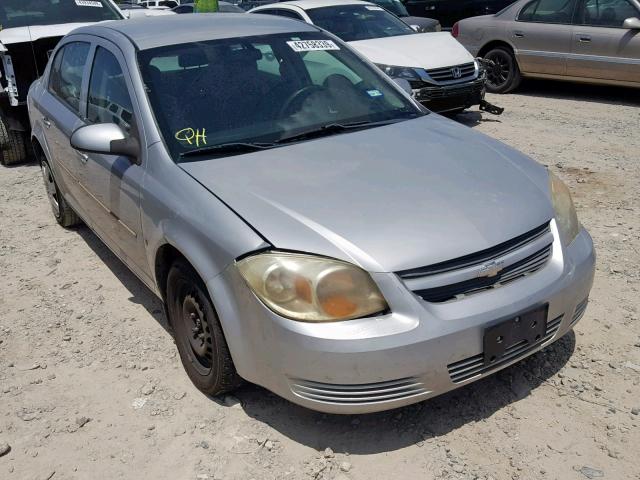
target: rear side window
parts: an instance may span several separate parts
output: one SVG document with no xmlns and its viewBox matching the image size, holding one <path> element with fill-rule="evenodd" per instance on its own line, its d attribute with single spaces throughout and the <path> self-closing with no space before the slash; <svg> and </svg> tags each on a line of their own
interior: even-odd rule
<svg viewBox="0 0 640 480">
<path fill-rule="evenodd" d="M 79 114 L 80 97 L 83 73 L 87 60 L 90 47 L 89 43 L 83 42 L 73 42 L 67 44 L 57 52 L 52 65 L 49 80 L 49 91 L 61 100 L 75 112 Z"/>
<path fill-rule="evenodd" d="M 577 17 L 577 24 L 606 27 L 621 27 L 627 18 L 639 16 L 639 13 L 634 6 L 626 0 L 586 0 L 580 7 Z"/>
<path fill-rule="evenodd" d="M 93 123 L 114 123 L 120 126 L 126 133 L 130 133 L 133 122 L 133 106 L 122 70 L 118 61 L 112 53 L 101 47 L 97 47 L 90 79 L 88 98 L 88 108 L 87 119 Z"/>
<path fill-rule="evenodd" d="M 575 2 L 574 0 L 535 0 L 524 7 L 520 12 L 518 16 L 518 21 L 555 24 L 570 24 L 572 19 Z"/>
</svg>

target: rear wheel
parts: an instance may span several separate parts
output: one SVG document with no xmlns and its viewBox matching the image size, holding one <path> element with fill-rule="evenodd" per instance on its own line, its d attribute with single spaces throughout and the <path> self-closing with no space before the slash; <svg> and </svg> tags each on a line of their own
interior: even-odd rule
<svg viewBox="0 0 640 480">
<path fill-rule="evenodd" d="M 1 116 L 0 119 L 0 164 L 5 166 L 17 164 L 23 162 L 27 159 L 28 150 L 25 132 L 9 130 L 7 124 Z"/>
<path fill-rule="evenodd" d="M 197 388 L 206 394 L 215 396 L 234 389 L 240 385 L 242 381 L 235 369 L 221 325 L 208 295 L 205 285 L 192 267 L 184 261 L 178 260 L 172 266 L 168 274 L 166 298 L 169 320 L 174 331 L 176 343 L 182 363 L 189 377 Z"/>
<path fill-rule="evenodd" d="M 521 77 L 518 65 L 512 51 L 506 47 L 496 47 L 485 54 L 484 58 L 494 64 L 486 67 L 487 78 L 486 87 L 488 92 L 495 93 L 507 93 L 517 88 L 521 81 Z"/>
<path fill-rule="evenodd" d="M 55 219 L 63 227 L 68 228 L 76 225 L 80 223 L 80 219 L 67 203 L 61 193 L 55 181 L 49 165 L 46 160 L 42 159 L 41 162 L 42 173 L 46 191 Z"/>
</svg>

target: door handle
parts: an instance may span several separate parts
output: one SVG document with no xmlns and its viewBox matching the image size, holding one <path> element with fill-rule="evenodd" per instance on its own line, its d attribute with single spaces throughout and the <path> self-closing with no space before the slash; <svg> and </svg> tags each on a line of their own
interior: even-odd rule
<svg viewBox="0 0 640 480">
<path fill-rule="evenodd" d="M 518 38 L 522 38 L 524 37 L 524 33 L 520 31 L 514 31 L 514 37 Z"/>
<path fill-rule="evenodd" d="M 89 158 L 87 154 L 78 151 L 77 153 L 80 159 L 83 164 L 86 164 Z"/>
<path fill-rule="evenodd" d="M 579 35 L 578 41 L 581 43 L 587 43 L 591 42 L 591 36 L 587 35 Z"/>
<path fill-rule="evenodd" d="M 45 126 L 45 127 L 50 128 L 51 126 L 51 122 L 46 116 L 42 118 L 42 121 Z"/>
</svg>

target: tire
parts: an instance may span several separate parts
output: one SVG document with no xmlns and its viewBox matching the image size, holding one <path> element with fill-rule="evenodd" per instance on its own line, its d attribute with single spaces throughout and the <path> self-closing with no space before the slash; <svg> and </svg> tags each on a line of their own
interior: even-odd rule
<svg viewBox="0 0 640 480">
<path fill-rule="evenodd" d="M 484 54 L 484 59 L 494 62 L 495 65 L 487 67 L 487 77 L 486 88 L 488 92 L 495 93 L 507 93 L 517 88 L 521 81 L 521 74 L 516 60 L 511 50 L 507 47 L 497 47 Z"/>
<path fill-rule="evenodd" d="M 64 228 L 69 228 L 77 225 L 81 223 L 81 220 L 68 204 L 61 193 L 54 178 L 50 167 L 45 159 L 41 159 L 41 168 L 48 199 L 49 199 L 53 214 L 57 222 Z"/>
<path fill-rule="evenodd" d="M 13 165 L 24 162 L 27 158 L 28 149 L 25 132 L 9 130 L 5 121 L 0 116 L 0 164 L 4 166 Z"/>
<path fill-rule="evenodd" d="M 171 266 L 167 279 L 166 298 L 169 321 L 174 332 L 176 344 L 183 366 L 194 385 L 206 395 L 216 396 L 235 389 L 243 382 L 237 373 L 220 323 L 204 284 L 193 268 L 184 261 L 178 260 Z"/>
</svg>

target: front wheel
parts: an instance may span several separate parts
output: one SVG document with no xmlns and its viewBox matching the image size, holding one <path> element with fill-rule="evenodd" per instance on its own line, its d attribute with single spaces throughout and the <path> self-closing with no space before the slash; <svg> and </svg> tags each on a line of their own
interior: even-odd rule
<svg viewBox="0 0 640 480">
<path fill-rule="evenodd" d="M 511 50 L 505 47 L 496 47 L 485 54 L 484 58 L 492 63 L 486 67 L 487 80 L 486 85 L 487 91 L 494 93 L 507 93 L 515 89 L 520 84 L 521 78 L 520 71 L 516 59 Z"/>
<path fill-rule="evenodd" d="M 196 387 L 204 393 L 213 397 L 234 389 L 243 382 L 235 369 L 221 325 L 208 295 L 206 287 L 194 269 L 184 261 L 176 261 L 170 269 L 167 280 L 166 300 L 170 323 L 174 330 L 176 343 L 182 363 L 189 377 Z"/>
</svg>

